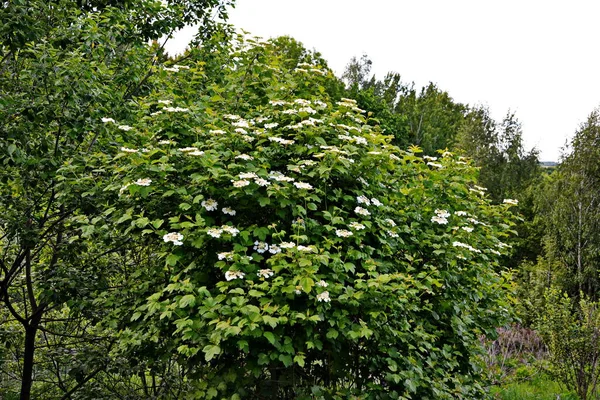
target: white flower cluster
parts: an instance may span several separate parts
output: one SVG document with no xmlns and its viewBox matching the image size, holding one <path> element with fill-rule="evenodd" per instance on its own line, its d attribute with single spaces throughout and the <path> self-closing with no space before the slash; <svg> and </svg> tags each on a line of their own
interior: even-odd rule
<svg viewBox="0 0 600 400">
<path fill-rule="evenodd" d="M 116 123 L 116 121 L 112 118 L 102 117 L 101 120 L 104 123 Z"/>
<path fill-rule="evenodd" d="M 298 182 L 293 182 L 294 186 L 299 189 L 304 189 L 308 190 L 313 189 L 312 185 L 308 184 L 310 183 Z"/>
<path fill-rule="evenodd" d="M 245 275 L 246 274 L 240 271 L 228 271 L 225 273 L 225 277 L 227 281 L 230 281 L 236 279 L 243 279 Z"/>
<path fill-rule="evenodd" d="M 243 119 L 238 119 L 237 121 L 233 122 L 232 121 L 232 126 L 240 128 L 250 128 L 249 122 L 247 120 Z"/>
<path fill-rule="evenodd" d="M 141 178 L 134 182 L 135 185 L 142 186 L 149 186 L 152 182 L 152 180 L 148 178 Z"/>
<path fill-rule="evenodd" d="M 272 122 L 274 123 L 268 123 L 264 125 L 264 128 L 267 129 L 273 129 L 278 127 L 280 125 L 276 122 Z"/>
<path fill-rule="evenodd" d="M 354 211 L 355 213 L 361 215 L 366 216 L 370 215 L 370 212 L 366 209 L 362 207 L 358 206 L 354 208 Z"/>
<path fill-rule="evenodd" d="M 201 202 L 201 206 L 205 208 L 208 211 L 212 211 L 217 210 L 218 206 L 218 202 L 212 199 L 208 199 L 206 200 Z"/>
<path fill-rule="evenodd" d="M 231 114 L 225 114 L 223 117 L 227 119 L 234 120 L 234 121 L 236 120 L 240 120 L 241 118 L 240 116 Z"/>
<path fill-rule="evenodd" d="M 184 69 L 189 70 L 189 66 L 178 65 L 174 65 L 171 67 L 164 67 L 162 68 L 166 71 L 173 72 L 178 72 L 182 69 Z"/>
<path fill-rule="evenodd" d="M 184 236 L 182 234 L 175 232 L 170 232 L 172 233 L 165 234 L 163 237 L 164 242 L 169 243 L 167 242 L 171 242 L 175 245 L 179 246 L 183 244 L 182 239 L 183 241 Z"/>
<path fill-rule="evenodd" d="M 257 274 L 258 276 L 266 279 L 274 275 L 274 272 L 270 269 L 260 269 Z"/>
<path fill-rule="evenodd" d="M 316 248 L 313 246 L 308 246 L 298 245 L 297 248 L 300 251 L 309 253 L 312 252 L 316 252 Z"/>
<path fill-rule="evenodd" d="M 227 215 L 235 216 L 236 215 L 236 211 L 231 208 L 227 207 L 223 207 L 225 208 L 222 208 L 222 212 Z"/>
<path fill-rule="evenodd" d="M 425 155 L 424 157 L 423 155 L 423 159 L 430 161 L 436 161 L 437 159 L 437 157 L 434 157 Z"/>
<path fill-rule="evenodd" d="M 430 166 L 435 167 L 440 169 L 444 168 L 442 167 L 444 166 L 438 163 L 431 162 L 427 162 L 427 165 Z"/>
<path fill-rule="evenodd" d="M 138 151 L 137 149 L 133 149 L 125 147 L 121 147 L 120 149 L 122 152 L 129 153 L 137 153 Z"/>
<path fill-rule="evenodd" d="M 456 241 L 452 243 L 454 247 L 460 247 L 465 248 L 473 252 L 477 253 L 481 253 L 481 251 L 467 244 L 460 242 Z"/>
<path fill-rule="evenodd" d="M 321 280 L 315 284 L 318 286 L 323 287 L 327 287 L 329 286 L 327 282 L 323 280 Z"/>
<path fill-rule="evenodd" d="M 455 215 L 460 216 L 468 216 L 468 213 L 464 211 L 457 211 L 456 210 Z"/>
<path fill-rule="evenodd" d="M 465 227 L 460 228 L 466 231 L 466 232 L 470 233 L 475 229 L 472 227 L 465 226 Z"/>
<path fill-rule="evenodd" d="M 385 219 L 385 222 L 391 226 L 394 227 L 396 226 L 396 224 L 393 220 L 388 218 L 389 219 Z"/>
<path fill-rule="evenodd" d="M 158 100 L 158 101 L 159 104 L 163 104 L 168 105 L 172 103 L 172 101 L 170 100 Z"/>
<path fill-rule="evenodd" d="M 288 102 L 281 100 L 270 100 L 269 103 L 270 105 L 275 106 L 283 106 L 288 104 Z"/>
<path fill-rule="evenodd" d="M 365 229 L 365 225 L 361 224 L 357 222 L 351 222 L 348 226 L 352 229 L 358 230 L 362 230 Z"/>
<path fill-rule="evenodd" d="M 320 302 L 329 302 L 331 301 L 330 296 L 328 291 L 324 291 L 316 296 L 317 300 Z"/>
<path fill-rule="evenodd" d="M 348 237 L 353 235 L 354 234 L 350 231 L 341 229 L 337 229 L 335 232 L 338 237 Z"/>
<path fill-rule="evenodd" d="M 264 253 L 269 250 L 269 246 L 268 243 L 259 241 L 256 241 L 255 240 L 253 249 L 257 251 L 257 252 L 261 254 Z"/>
<path fill-rule="evenodd" d="M 440 224 L 447 224 L 448 222 L 447 218 L 451 215 L 450 214 L 449 212 L 445 210 L 436 209 L 435 212 L 436 215 L 431 218 L 431 222 L 434 222 Z"/>
<path fill-rule="evenodd" d="M 255 158 L 251 156 L 246 154 L 242 154 L 235 156 L 235 159 L 241 159 L 246 161 L 250 161 L 254 159 Z"/>
<path fill-rule="evenodd" d="M 269 173 L 269 178 L 276 181 L 283 182 L 293 182 L 294 180 L 294 178 L 288 177 L 281 173 L 282 172 L 275 171 L 273 171 Z"/>
<path fill-rule="evenodd" d="M 291 242 L 281 242 L 279 245 L 280 248 L 286 249 L 290 249 L 295 247 L 295 243 Z"/>
<path fill-rule="evenodd" d="M 214 129 L 216 130 L 210 130 L 209 133 L 215 135 L 222 135 L 226 133 L 224 130 L 218 129 Z"/>
<path fill-rule="evenodd" d="M 505 204 L 514 205 L 518 205 L 518 200 L 514 199 L 504 199 L 503 202 Z"/>
<path fill-rule="evenodd" d="M 295 141 L 293 140 L 289 140 L 277 137 L 269 137 L 268 139 L 273 142 L 276 142 L 285 145 L 290 145 L 295 143 Z"/>
<path fill-rule="evenodd" d="M 161 140 L 157 142 L 160 145 L 168 145 L 175 144 L 175 142 L 171 140 Z"/>
<path fill-rule="evenodd" d="M 125 125 L 120 125 L 119 124 L 118 129 L 125 131 L 129 131 L 133 129 L 131 126 Z"/>
<path fill-rule="evenodd" d="M 189 108 L 173 107 L 164 107 L 163 110 L 169 112 L 188 112 L 190 111 Z"/>
<path fill-rule="evenodd" d="M 234 253 L 232 252 L 220 252 L 222 253 L 218 253 L 218 259 L 221 260 L 232 261 L 233 259 Z"/>
</svg>

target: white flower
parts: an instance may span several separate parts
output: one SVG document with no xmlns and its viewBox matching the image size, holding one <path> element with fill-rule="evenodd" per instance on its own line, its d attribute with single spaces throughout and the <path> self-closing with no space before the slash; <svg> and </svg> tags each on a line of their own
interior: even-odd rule
<svg viewBox="0 0 600 400">
<path fill-rule="evenodd" d="M 397 161 L 400 161 L 401 159 L 395 155 L 393 154 L 391 154 L 389 155 L 390 159 Z"/>
<path fill-rule="evenodd" d="M 189 108 L 173 107 L 165 107 L 162 109 L 168 112 L 189 112 Z"/>
<path fill-rule="evenodd" d="M 328 287 L 328 283 L 326 281 L 322 280 L 321 280 L 315 284 L 318 286 L 323 287 Z"/>
<path fill-rule="evenodd" d="M 243 119 L 241 119 L 237 121 L 232 123 L 233 126 L 240 128 L 250 128 L 249 122 Z"/>
<path fill-rule="evenodd" d="M 446 218 L 438 216 L 435 216 L 431 218 L 431 222 L 435 222 L 439 224 L 447 224 L 448 222 L 448 220 Z"/>
<path fill-rule="evenodd" d="M 175 245 L 179 245 L 178 246 L 183 244 L 182 241 L 184 237 L 182 234 L 175 232 L 170 232 L 172 233 L 165 234 L 163 237 L 164 242 L 171 242 Z"/>
<path fill-rule="evenodd" d="M 467 212 L 463 211 L 457 211 L 454 213 L 458 216 L 467 216 L 468 214 Z"/>
<path fill-rule="evenodd" d="M 366 138 L 357 136 L 353 136 L 353 138 L 356 144 L 367 145 L 368 143 L 368 142 Z"/>
<path fill-rule="evenodd" d="M 137 153 L 138 151 L 138 150 L 125 147 L 121 147 L 120 150 L 127 153 Z"/>
<path fill-rule="evenodd" d="M 299 98 L 294 100 L 294 103 L 303 106 L 308 106 L 312 103 L 311 102 L 310 100 L 302 99 Z"/>
<path fill-rule="evenodd" d="M 223 232 L 221 229 L 217 228 L 211 228 L 207 230 L 207 234 L 215 238 L 220 238 L 220 237 Z"/>
<path fill-rule="evenodd" d="M 236 128 L 234 131 L 237 133 L 244 135 L 248 134 L 247 133 L 247 131 L 243 128 Z"/>
<path fill-rule="evenodd" d="M 291 242 L 283 242 L 279 244 L 279 247 L 285 249 L 289 249 L 295 247 L 295 243 Z"/>
<path fill-rule="evenodd" d="M 354 212 L 360 215 L 366 216 L 370 215 L 370 213 L 367 209 L 357 206 L 354 210 Z"/>
<path fill-rule="evenodd" d="M 438 217 L 444 218 L 448 218 L 450 215 L 450 213 L 446 210 L 441 209 L 437 209 L 436 208 L 435 213 Z"/>
<path fill-rule="evenodd" d="M 253 249 L 255 250 L 259 253 L 264 253 L 269 249 L 269 245 L 265 242 L 256 241 L 255 240 Z"/>
<path fill-rule="evenodd" d="M 446 151 L 442 153 L 442 157 L 449 157 L 453 155 L 451 152 L 447 151 Z"/>
<path fill-rule="evenodd" d="M 160 145 L 167 145 L 174 144 L 174 142 L 170 140 L 162 140 L 157 143 Z"/>
<path fill-rule="evenodd" d="M 266 279 L 274 275 L 274 272 L 270 269 L 260 269 L 257 274 L 258 276 Z"/>
<path fill-rule="evenodd" d="M 473 218 L 469 218 L 466 220 L 476 225 L 479 224 L 481 224 L 481 222 Z"/>
<path fill-rule="evenodd" d="M 371 201 L 365 196 L 362 195 L 357 197 L 357 202 L 360 204 L 366 204 L 367 206 L 371 204 Z"/>
<path fill-rule="evenodd" d="M 247 142 L 251 142 L 255 140 L 256 139 L 251 136 L 247 135 L 243 135 L 242 138 L 243 140 Z"/>
<path fill-rule="evenodd" d="M 166 71 L 173 72 L 179 72 L 179 68 L 175 67 L 164 67 L 162 68 Z"/>
<path fill-rule="evenodd" d="M 308 252 L 316 252 L 316 250 L 314 246 L 308 246 L 298 245 L 297 248 L 299 251 Z"/>
<path fill-rule="evenodd" d="M 274 106 L 281 106 L 289 104 L 285 101 L 281 100 L 270 100 L 269 103 L 270 104 Z"/>
<path fill-rule="evenodd" d="M 499 251 L 492 249 L 488 250 L 493 254 L 498 255 L 496 256 L 501 256 L 501 253 Z"/>
<path fill-rule="evenodd" d="M 288 177 L 283 174 L 280 172 L 276 171 L 272 171 L 269 175 L 269 178 L 273 180 L 283 182 L 281 181 L 288 182 L 293 182 L 294 180 L 294 178 Z"/>
<path fill-rule="evenodd" d="M 246 154 L 241 154 L 237 156 L 236 155 L 235 159 L 240 159 L 248 161 L 254 159 L 253 157 Z"/>
<path fill-rule="evenodd" d="M 518 200 L 514 199 L 504 199 L 503 202 L 505 204 L 514 205 L 518 205 Z"/>
<path fill-rule="evenodd" d="M 225 277 L 227 281 L 230 281 L 236 279 L 243 279 L 245 275 L 246 274 L 240 271 L 228 271 L 225 273 Z"/>
<path fill-rule="evenodd" d="M 272 122 L 274 123 L 268 123 L 264 125 L 264 128 L 269 129 L 273 129 L 278 127 L 280 125 L 276 122 Z"/>
<path fill-rule="evenodd" d="M 267 186 L 271 184 L 270 182 L 265 179 L 261 178 L 256 178 L 255 181 L 256 184 L 260 186 Z"/>
<path fill-rule="evenodd" d="M 381 203 L 378 199 L 374 198 L 373 199 L 372 197 L 371 202 L 373 205 L 378 207 L 383 205 L 383 203 Z"/>
<path fill-rule="evenodd" d="M 159 104 L 163 104 L 168 105 L 172 103 L 172 101 L 170 100 L 158 100 L 158 101 Z"/>
<path fill-rule="evenodd" d="M 431 162 L 427 162 L 427 165 L 430 166 L 438 168 L 443 168 L 443 165 L 436 163 Z"/>
<path fill-rule="evenodd" d="M 116 123 L 116 121 L 112 118 L 107 118 L 105 117 L 101 118 L 101 120 L 103 123 L 110 123 L 108 122 Z"/>
<path fill-rule="evenodd" d="M 226 132 L 222 130 L 218 129 L 214 130 L 210 130 L 209 132 L 210 134 L 219 135 L 225 134 Z"/>
<path fill-rule="evenodd" d="M 175 65 L 172 67 L 179 69 L 184 69 L 189 70 L 190 68 L 189 66 L 179 65 Z"/>
<path fill-rule="evenodd" d="M 314 100 L 313 103 L 318 108 L 327 108 L 327 104 L 319 100 Z"/>
<path fill-rule="evenodd" d="M 388 230 L 386 232 L 388 236 L 389 236 L 393 238 L 398 238 L 399 236 L 398 234 L 392 231 Z"/>
<path fill-rule="evenodd" d="M 311 185 L 307 183 L 301 182 L 294 182 L 294 186 L 295 186 L 299 189 L 306 189 L 308 190 L 313 189 L 312 185 Z"/>
<path fill-rule="evenodd" d="M 269 253 L 273 254 L 277 254 L 281 252 L 281 248 L 278 246 L 274 244 L 272 244 L 269 249 Z"/>
<path fill-rule="evenodd" d="M 377 151 L 369 151 L 368 154 L 373 155 L 378 155 L 382 154 L 381 152 Z"/>
<path fill-rule="evenodd" d="M 436 161 L 437 159 L 437 157 L 433 157 L 425 155 L 424 157 L 423 155 L 423 159 L 431 161 Z"/>
<path fill-rule="evenodd" d="M 336 235 L 339 237 L 348 237 L 353 235 L 353 233 L 352 232 L 347 230 L 337 229 L 336 231 Z"/>
<path fill-rule="evenodd" d="M 222 212 L 225 214 L 229 215 L 234 216 L 236 215 L 236 211 L 230 208 L 226 207 L 224 208 L 222 208 Z"/>
<path fill-rule="evenodd" d="M 316 112 L 317 111 L 308 106 L 307 107 L 303 107 L 298 110 L 300 112 L 304 112 L 310 114 L 315 114 Z"/>
<path fill-rule="evenodd" d="M 349 224 L 350 229 L 361 230 L 365 229 L 365 225 L 361 224 L 357 222 L 353 222 Z"/>
<path fill-rule="evenodd" d="M 144 179 L 139 179 L 133 184 L 140 186 L 148 186 L 151 184 L 152 180 L 148 178 L 142 178 Z"/>
<path fill-rule="evenodd" d="M 318 301 L 321 302 L 330 302 L 331 300 L 328 291 L 324 291 L 316 296 Z"/>
<path fill-rule="evenodd" d="M 246 180 L 238 180 L 236 181 L 232 180 L 233 184 L 234 187 L 238 187 L 239 188 L 244 187 L 250 184 L 250 181 Z"/>
<path fill-rule="evenodd" d="M 195 147 L 184 147 L 186 148 L 181 148 L 178 150 L 185 153 L 186 152 L 190 152 L 197 151 L 199 150 Z"/>
<path fill-rule="evenodd" d="M 159 115 L 163 113 L 162 111 L 158 111 L 154 112 L 149 115 L 154 116 L 155 116 Z"/>
<path fill-rule="evenodd" d="M 218 202 L 212 199 L 208 199 L 204 201 L 202 201 L 201 205 L 208 211 L 212 211 L 217 210 L 218 204 Z"/>
<path fill-rule="evenodd" d="M 233 236 L 237 236 L 237 233 L 238 235 L 240 231 L 236 228 L 228 225 L 222 225 L 221 228 L 222 231 L 230 234 Z"/>
<path fill-rule="evenodd" d="M 296 293 L 294 294 L 300 295 L 301 293 L 300 287 L 297 286 L 294 292 Z"/>
<path fill-rule="evenodd" d="M 237 115 L 227 114 L 223 116 L 225 117 L 224 118 L 232 120 L 237 120 L 241 119 L 241 117 Z"/>
<path fill-rule="evenodd" d="M 220 252 L 222 253 L 218 253 L 218 258 L 219 260 L 223 260 L 232 261 L 233 259 L 233 252 Z"/>
<path fill-rule="evenodd" d="M 285 114 L 297 114 L 297 111 L 294 109 L 286 109 L 288 110 L 283 110 L 282 113 Z"/>
<path fill-rule="evenodd" d="M 125 125 L 120 125 L 119 124 L 118 129 L 120 129 L 124 131 L 129 131 L 133 129 L 131 126 Z"/>
<path fill-rule="evenodd" d="M 185 153 L 188 155 L 195 156 L 200 156 L 204 155 L 204 152 L 202 151 L 196 150 L 194 151 L 189 152 Z"/>
<path fill-rule="evenodd" d="M 472 227 L 462 227 L 462 229 L 469 233 L 473 231 L 475 229 Z"/>
<path fill-rule="evenodd" d="M 252 172 L 247 172 L 249 173 L 240 173 L 239 176 L 240 179 L 254 179 L 259 177 L 254 173 Z"/>
<path fill-rule="evenodd" d="M 471 251 L 471 252 L 480 253 L 481 253 L 481 251 L 467 244 L 460 242 L 456 241 L 452 243 L 454 247 L 460 247 L 465 248 Z"/>
<path fill-rule="evenodd" d="M 467 165 L 467 163 L 463 161 L 457 161 L 456 164 L 463 165 Z"/>
<path fill-rule="evenodd" d="M 396 226 L 396 224 L 393 220 L 388 218 L 389 219 L 385 219 L 385 222 L 391 226 L 394 227 Z"/>
<path fill-rule="evenodd" d="M 269 137 L 268 140 L 275 142 L 277 142 L 284 145 L 290 145 L 295 143 L 295 141 L 293 140 L 288 140 L 277 137 Z"/>
<path fill-rule="evenodd" d="M 474 185 L 474 188 L 481 191 L 487 191 L 487 188 L 476 185 Z"/>
</svg>

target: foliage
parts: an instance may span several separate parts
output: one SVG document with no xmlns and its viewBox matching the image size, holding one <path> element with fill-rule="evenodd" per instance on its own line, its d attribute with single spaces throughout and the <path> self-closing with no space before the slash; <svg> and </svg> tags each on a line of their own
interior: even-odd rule
<svg viewBox="0 0 600 400">
<path fill-rule="evenodd" d="M 67 398 L 107 370 L 107 364 L 118 365 L 106 357 L 115 342 L 115 331 L 96 326 L 110 310 L 110 304 L 93 304 L 97 295 L 117 288 L 127 270 L 122 259 L 130 255 L 127 239 L 106 237 L 91 239 L 90 221 L 101 223 L 109 213 L 104 206 L 110 193 L 97 190 L 105 170 L 82 167 L 78 175 L 59 174 L 57 170 L 75 165 L 86 166 L 86 160 L 113 140 L 99 120 L 109 111 L 120 118 L 127 115 L 134 97 L 152 90 L 147 83 L 153 73 L 167 73 L 155 65 L 163 58 L 159 46 L 148 46 L 147 40 L 168 34 L 187 23 L 200 22 L 216 11 L 224 16 L 224 2 L 171 0 L 167 9 L 158 1 L 51 1 L 17 0 L 0 4 L 0 112 L 0 210 L 0 339 L 5 346 L 0 367 L 0 398 L 16 393 L 22 398 Z"/>
<path fill-rule="evenodd" d="M 600 258 L 600 227 L 599 223 L 600 201 L 597 188 L 600 184 L 600 175 L 597 162 L 600 136 L 600 119 L 598 111 L 594 111 L 576 133 L 571 144 L 571 151 L 563 160 L 552 175 L 545 180 L 544 195 L 538 201 L 539 215 L 544 227 L 544 255 L 548 264 L 556 266 L 561 272 L 560 280 L 556 282 L 574 298 L 582 292 L 593 299 L 597 299 L 600 287 L 598 273 Z"/>
<path fill-rule="evenodd" d="M 155 360 L 170 357 L 176 350 L 195 387 L 194 397 L 267 398 L 348 398 L 478 398 L 484 394 L 477 356 L 480 334 L 495 335 L 495 328 L 508 321 L 509 286 L 498 262 L 513 220 L 507 204 L 492 206 L 474 186 L 475 168 L 447 151 L 438 160 L 419 156 L 420 149 L 400 150 L 376 126 L 372 126 L 352 99 L 331 100 L 325 88 L 335 76 L 318 64 L 304 64 L 290 71 L 276 42 L 239 39 L 228 45 L 217 41 L 189 52 L 184 65 L 167 76 L 154 77 L 162 89 L 138 100 L 140 107 L 136 120 L 105 123 L 115 143 L 87 162 L 111 172 L 103 191 L 120 195 L 107 218 L 118 232 L 112 233 L 143 244 L 152 263 L 140 263 L 137 278 L 129 282 L 137 306 L 133 312 L 122 306 L 113 314 L 116 322 L 127 312 L 132 324 L 121 328 L 120 346 L 138 359 L 150 350 Z M 65 176 L 79 176 L 82 164 L 62 169 Z M 90 231 L 105 222 L 90 221 Z M 110 301 L 121 302 L 116 292 Z M 126 122 L 131 130 L 118 129 Z"/>
<path fill-rule="evenodd" d="M 598 379 L 600 375 L 599 361 L 600 349 L 600 312 L 598 308 L 598 303 L 590 301 L 583 293 L 578 302 L 571 300 L 567 295 L 556 288 L 550 288 L 545 295 L 546 306 L 538 322 L 539 331 L 548 347 L 550 354 L 550 371 L 556 378 L 565 383 L 568 388 L 575 391 L 582 400 L 598 398 Z"/>
</svg>

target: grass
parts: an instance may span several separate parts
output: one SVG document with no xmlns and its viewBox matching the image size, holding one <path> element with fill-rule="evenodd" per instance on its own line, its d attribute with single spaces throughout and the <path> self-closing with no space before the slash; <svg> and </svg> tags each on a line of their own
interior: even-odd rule
<svg viewBox="0 0 600 400">
<path fill-rule="evenodd" d="M 492 398 L 500 400 L 577 400 L 580 398 L 575 394 L 570 392 L 546 375 L 538 375 L 527 381 L 505 383 L 501 386 L 494 386 L 491 390 Z"/>
</svg>

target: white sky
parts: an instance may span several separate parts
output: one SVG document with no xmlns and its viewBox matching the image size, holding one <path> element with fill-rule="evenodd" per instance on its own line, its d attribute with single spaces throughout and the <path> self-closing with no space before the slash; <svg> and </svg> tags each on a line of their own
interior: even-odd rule
<svg viewBox="0 0 600 400">
<path fill-rule="evenodd" d="M 600 105 L 600 55 L 598 51 L 600 0 L 553 1 L 549 0 L 331 0 L 237 0 L 236 8 L 230 12 L 230 23 L 265 38 L 289 35 L 320 52 L 339 77 L 351 57 L 366 53 L 373 62 L 373 71 L 380 79 L 389 71 L 399 72 L 404 82 L 415 82 L 419 87 L 432 81 L 461 103 L 488 105 L 495 119 L 501 119 L 508 110 L 514 111 L 522 123 L 526 146 L 540 148 L 542 161 L 558 160 L 560 149 L 594 108 Z M 182 51 L 192 32 L 188 30 L 181 33 L 169 47 L 172 52 Z"/>
</svg>

